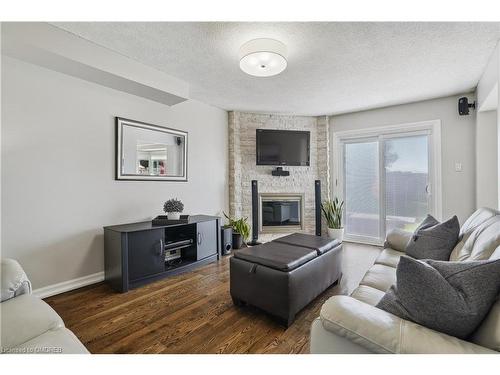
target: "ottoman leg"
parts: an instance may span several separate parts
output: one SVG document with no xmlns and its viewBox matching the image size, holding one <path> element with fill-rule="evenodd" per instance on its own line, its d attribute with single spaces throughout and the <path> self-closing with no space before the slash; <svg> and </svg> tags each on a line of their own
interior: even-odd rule
<svg viewBox="0 0 500 375">
<path fill-rule="evenodd" d="M 233 297 L 232 298 L 233 304 L 236 306 L 243 306 L 244 304 L 244 302 L 237 298 Z"/>
<path fill-rule="evenodd" d="M 291 326 L 295 319 L 295 314 L 289 314 L 288 318 L 283 318 L 282 321 L 283 323 L 287 328 Z"/>
</svg>

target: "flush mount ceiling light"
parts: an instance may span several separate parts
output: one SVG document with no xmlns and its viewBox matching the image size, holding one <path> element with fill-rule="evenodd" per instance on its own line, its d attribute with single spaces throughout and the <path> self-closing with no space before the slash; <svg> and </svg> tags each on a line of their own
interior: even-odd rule
<svg viewBox="0 0 500 375">
<path fill-rule="evenodd" d="M 284 71 L 287 66 L 287 62 L 286 58 L 287 52 L 286 46 L 282 43 L 273 39 L 262 38 L 251 40 L 241 46 L 239 53 L 241 70 L 250 75 L 260 77 L 267 77 L 276 75 Z"/>
</svg>

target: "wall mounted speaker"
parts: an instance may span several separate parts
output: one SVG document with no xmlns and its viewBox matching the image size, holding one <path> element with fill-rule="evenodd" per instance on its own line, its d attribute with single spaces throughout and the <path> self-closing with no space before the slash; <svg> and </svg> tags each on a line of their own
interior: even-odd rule
<svg viewBox="0 0 500 375">
<path fill-rule="evenodd" d="M 315 180 L 315 231 L 317 236 L 321 236 L 322 233 L 321 228 L 321 181 L 319 180 Z"/>
<path fill-rule="evenodd" d="M 475 109 L 475 100 L 473 103 L 469 103 L 467 97 L 460 97 L 458 101 L 458 109 L 459 115 L 469 115 L 469 108 L 471 108 Z"/>
</svg>

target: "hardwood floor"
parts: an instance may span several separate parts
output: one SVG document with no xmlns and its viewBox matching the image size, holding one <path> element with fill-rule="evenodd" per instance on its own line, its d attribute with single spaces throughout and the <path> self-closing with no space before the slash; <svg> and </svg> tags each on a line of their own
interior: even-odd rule
<svg viewBox="0 0 500 375">
<path fill-rule="evenodd" d="M 159 281 L 123 294 L 115 293 L 106 283 L 100 283 L 45 299 L 62 317 L 67 327 L 73 331 L 91 353 L 309 353 L 309 333 L 311 322 L 318 316 L 322 303 L 331 296 L 343 291 L 351 291 L 374 261 L 381 249 L 375 247 L 345 243 L 344 247 L 343 268 L 344 275 L 340 284 L 328 289 L 297 315 L 296 321 L 287 329 L 261 311 L 250 307 L 234 307 L 229 292 L 229 256 L 191 272 Z"/>
</svg>

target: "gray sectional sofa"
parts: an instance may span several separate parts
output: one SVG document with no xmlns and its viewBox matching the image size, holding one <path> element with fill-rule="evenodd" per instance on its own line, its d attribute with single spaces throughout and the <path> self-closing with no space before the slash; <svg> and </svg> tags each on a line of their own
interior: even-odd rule
<svg viewBox="0 0 500 375">
<path fill-rule="evenodd" d="M 31 293 L 31 284 L 24 271 L 16 260 L 10 259 L 1 259 L 1 299 L 0 308 L 1 322 L 0 349 L 1 353 L 18 354 L 52 354 L 56 353 L 71 354 L 89 353 L 85 347 L 73 333 L 65 327 L 63 320 L 51 307 L 39 298 Z"/>
</svg>

